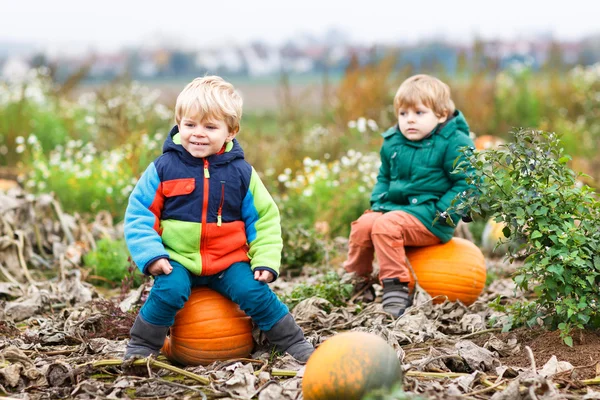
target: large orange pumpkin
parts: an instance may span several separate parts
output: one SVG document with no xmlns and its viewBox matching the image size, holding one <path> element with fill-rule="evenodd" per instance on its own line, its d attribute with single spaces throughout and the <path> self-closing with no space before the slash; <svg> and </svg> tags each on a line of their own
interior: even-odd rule
<svg viewBox="0 0 600 400">
<path fill-rule="evenodd" d="M 475 244 L 465 239 L 454 237 L 448 243 L 429 246 L 406 248 L 406 253 L 420 285 L 425 291 L 433 297 L 440 295 L 446 295 L 449 301 L 459 300 L 466 305 L 472 304 L 480 295 L 484 287 L 486 279 L 486 266 L 483 254 Z M 441 297 L 434 300 L 437 304 L 442 302 L 446 299 Z M 410 287 L 414 287 L 414 282 L 410 282 Z"/>
<path fill-rule="evenodd" d="M 206 287 L 198 287 L 192 289 L 191 295 L 181 310 L 176 314 L 174 324 L 170 330 L 170 336 L 166 338 L 165 342 L 161 351 L 169 359 L 184 365 L 207 365 L 215 361 L 243 357 L 247 357 L 253 349 L 252 324 L 251 319 L 233 302 L 217 292 Z"/>
<path fill-rule="evenodd" d="M 374 389 L 390 387 L 402 381 L 402 372 L 400 363 L 395 351 L 385 340 L 375 334 L 363 332 L 346 332 L 332 337 L 323 342 L 310 357 L 307 363 L 302 381 L 303 400 L 319 400 L 342 399 L 348 400 L 361 399 L 365 394 Z"/>
</svg>

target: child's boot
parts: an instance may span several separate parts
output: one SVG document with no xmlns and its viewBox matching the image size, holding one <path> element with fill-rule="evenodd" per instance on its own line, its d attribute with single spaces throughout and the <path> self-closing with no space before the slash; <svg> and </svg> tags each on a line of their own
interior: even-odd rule
<svg viewBox="0 0 600 400">
<path fill-rule="evenodd" d="M 307 342 L 301 329 L 296 323 L 294 319 L 290 313 L 288 313 L 272 327 L 269 331 L 265 331 L 265 335 L 270 342 L 276 346 L 279 351 L 286 352 L 299 361 L 306 362 L 310 356 L 314 351 L 314 347 L 308 342 Z"/>
<path fill-rule="evenodd" d="M 135 356 L 136 357 L 144 358 L 151 355 L 158 355 L 164 343 L 169 327 L 167 326 L 161 326 L 152 324 L 146 321 L 145 321 L 139 313 L 130 331 L 130 339 L 127 345 L 124 357 L 125 360 Z"/>
<path fill-rule="evenodd" d="M 384 311 L 385 311 L 391 314 L 396 318 L 404 314 L 405 310 L 412 305 L 412 297 L 409 292 L 408 283 L 406 282 L 400 282 L 398 278 L 382 279 L 383 287 L 383 294 L 382 303 Z"/>
</svg>

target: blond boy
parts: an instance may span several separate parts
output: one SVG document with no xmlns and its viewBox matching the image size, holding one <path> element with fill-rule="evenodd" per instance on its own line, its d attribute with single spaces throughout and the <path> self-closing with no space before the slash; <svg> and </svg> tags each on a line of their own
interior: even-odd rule
<svg viewBox="0 0 600 400">
<path fill-rule="evenodd" d="M 379 263 L 379 279 L 383 286 L 383 309 L 396 317 L 400 316 L 413 303 L 408 287 L 410 273 L 405 254 L 405 246 L 426 246 L 449 241 L 455 229 L 442 218 L 433 223 L 437 214 L 445 212 L 456 195 L 468 188 L 466 173 L 454 174 L 455 161 L 461 155 L 460 148 L 473 145 L 466 120 L 460 111 L 456 110 L 447 85 L 438 79 L 427 75 L 415 75 L 404 81 L 400 86 L 394 98 L 394 109 L 398 123 L 382 134 L 384 141 L 380 151 L 381 165 L 376 183 L 370 198 L 371 206 L 351 227 L 348 256 L 344 266 L 347 272 L 355 272 L 359 279 L 357 290 L 364 289 L 373 270 L 372 262 L 375 254 Z M 451 218 L 456 223 L 462 217 L 452 213 Z"/>
<path fill-rule="evenodd" d="M 187 85 L 178 97 L 175 112 L 176 123 L 165 141 L 162 154 L 148 166 L 131 194 L 125 217 L 125 238 L 133 259 L 143 273 L 154 277 L 154 285 L 130 332 L 131 337 L 124 358 L 149 356 L 158 354 L 176 313 L 187 301 L 193 286 L 208 286 L 236 302 L 245 313 L 250 316 L 271 342 L 300 361 L 306 361 L 315 348 L 308 342 L 286 307 L 271 290 L 267 284 L 278 277 L 282 244 L 279 212 L 276 205 L 252 166 L 245 161 L 243 150 L 235 138 L 239 132 L 243 100 L 231 84 L 216 75 L 196 79 Z"/>
</svg>

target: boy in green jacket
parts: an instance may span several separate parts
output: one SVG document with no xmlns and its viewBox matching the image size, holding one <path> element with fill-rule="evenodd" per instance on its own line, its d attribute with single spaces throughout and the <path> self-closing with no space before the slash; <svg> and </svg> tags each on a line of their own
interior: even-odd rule
<svg viewBox="0 0 600 400">
<path fill-rule="evenodd" d="M 469 128 L 463 114 L 455 108 L 448 85 L 434 77 L 422 74 L 410 77 L 401 84 L 394 98 L 394 109 L 399 123 L 383 133 L 384 142 L 380 151 L 381 165 L 376 184 L 370 198 L 371 208 L 352 224 L 350 236 L 348 257 L 344 265 L 345 271 L 354 273 L 366 283 L 373 269 L 373 256 L 377 256 L 380 269 L 379 278 L 383 286 L 383 309 L 396 317 L 400 316 L 413 303 L 409 290 L 410 272 L 406 261 L 405 246 L 426 246 L 447 242 L 452 238 L 455 227 L 446 223 L 443 217 L 434 222 L 439 213 L 445 214 L 455 196 L 469 188 L 465 173 L 453 173 L 456 161 L 461 155 L 461 148 L 474 146 L 469 134 Z M 462 215 L 449 214 L 456 225 Z"/>
</svg>

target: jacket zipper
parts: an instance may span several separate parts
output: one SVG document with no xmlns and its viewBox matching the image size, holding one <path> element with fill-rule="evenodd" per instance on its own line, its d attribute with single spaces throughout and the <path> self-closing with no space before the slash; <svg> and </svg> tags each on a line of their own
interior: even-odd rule
<svg viewBox="0 0 600 400">
<path fill-rule="evenodd" d="M 206 241 L 207 233 L 207 217 L 209 194 L 209 180 L 210 176 L 209 169 L 209 164 L 208 160 L 204 159 L 203 201 L 202 207 L 201 228 L 200 249 L 202 264 L 202 269 L 201 273 L 207 271 L 207 260 L 206 253 L 207 239 Z"/>
<path fill-rule="evenodd" d="M 221 197 L 218 210 L 217 221 L 217 226 L 220 227 L 222 223 L 222 210 L 224 202 L 225 190 L 225 181 L 221 181 Z"/>
</svg>

